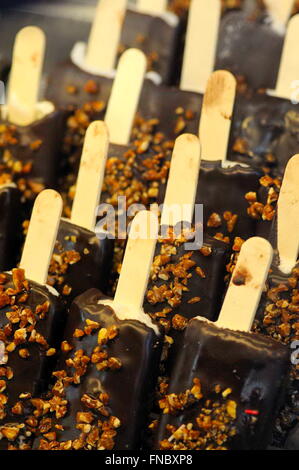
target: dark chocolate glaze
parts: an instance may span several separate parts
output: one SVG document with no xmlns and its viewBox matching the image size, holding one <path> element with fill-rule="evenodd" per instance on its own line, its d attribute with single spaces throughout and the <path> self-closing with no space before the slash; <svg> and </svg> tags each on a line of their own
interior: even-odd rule
<svg viewBox="0 0 299 470">
<path fill-rule="evenodd" d="M 294 104 L 290 101 L 265 95 L 256 95 L 249 97 L 243 96 L 239 96 L 236 102 L 235 110 L 233 121 L 230 147 L 232 151 L 231 159 L 245 163 L 249 163 L 258 167 L 267 166 L 271 168 L 274 173 L 283 174 L 286 165 L 290 158 L 298 152 L 299 144 L 298 139 L 299 117 L 298 105 Z M 239 137 L 244 143 L 245 149 L 244 153 L 239 153 L 235 147 L 234 151 L 234 144 Z M 275 158 L 273 162 L 266 157 L 272 154 Z"/>
<path fill-rule="evenodd" d="M 186 120 L 186 127 L 184 131 L 193 133 L 197 133 L 202 100 L 202 96 L 196 93 L 185 92 L 178 89 L 165 86 L 157 86 L 150 80 L 145 80 L 138 108 L 138 112 L 146 119 L 154 118 L 159 120 L 159 131 L 163 132 L 169 139 L 177 137 L 174 131 L 177 118 L 176 109 L 182 106 L 184 110 L 189 110 L 193 112 L 195 116 L 191 121 Z M 82 106 L 86 103 L 93 101 L 102 101 L 107 105 L 111 91 L 113 80 L 107 78 L 89 74 L 85 72 L 69 61 L 63 64 L 58 65 L 53 74 L 49 76 L 46 94 L 47 99 L 54 102 L 57 106 L 71 109 Z M 87 93 L 84 87 L 89 80 L 93 80 L 97 84 L 98 92 L 93 94 Z M 75 94 L 71 94 L 67 92 L 68 86 L 74 86 L 77 90 Z M 103 118 L 105 110 L 98 115 L 99 119 Z"/>
<path fill-rule="evenodd" d="M 67 298 L 68 305 L 76 297 L 91 288 L 97 288 L 104 292 L 107 291 L 109 277 L 112 264 L 114 240 L 106 238 L 101 240 L 94 233 L 84 228 L 75 225 L 66 220 L 61 220 L 57 241 L 54 253 L 60 253 L 64 251 L 75 251 L 79 253 L 81 258 L 77 263 L 70 265 L 64 277 L 64 281 L 63 285 L 66 284 L 72 288 L 71 294 Z M 88 253 L 84 253 L 84 250 L 88 250 Z"/>
<path fill-rule="evenodd" d="M 216 64 L 215 69 L 226 69 L 239 76 L 244 76 L 249 86 L 254 89 L 275 87 L 282 51 L 284 40 L 284 35 L 278 34 L 271 25 L 270 20 L 264 14 L 256 19 L 253 19 L 245 13 L 234 11 L 226 14 L 222 20 L 220 25 Z"/>
<path fill-rule="evenodd" d="M 16 187 L 8 186 L 0 187 L 0 271 L 5 271 L 10 270 L 15 266 L 19 258 L 22 239 L 21 234 L 21 195 L 19 191 Z"/>
<path fill-rule="evenodd" d="M 107 350 L 110 357 L 115 357 L 121 360 L 122 366 L 118 371 L 98 371 L 94 365 L 89 364 L 87 373 L 82 377 L 80 385 L 72 385 L 67 388 L 66 398 L 69 402 L 69 411 L 65 418 L 58 422 L 65 428 L 63 432 L 58 431 L 57 438 L 59 442 L 77 439 L 80 433 L 76 428 L 76 413 L 84 408 L 80 402 L 82 395 L 86 393 L 96 397 L 101 392 L 107 393 L 110 398 L 109 405 L 112 415 L 120 419 L 122 424 L 115 439 L 115 450 L 135 450 L 140 448 L 141 441 L 149 408 L 153 397 L 154 382 L 161 352 L 160 339 L 153 330 L 138 321 L 130 320 L 119 320 L 112 309 L 101 305 L 104 296 L 96 289 L 92 289 L 75 299 L 72 305 L 64 337 L 74 348 L 70 354 L 61 356 L 60 369 L 65 368 L 65 360 L 68 356 L 72 356 L 75 350 L 82 349 L 89 357 L 97 344 L 97 334 L 86 336 L 81 339 L 74 338 L 73 334 L 76 328 L 83 329 L 87 318 L 99 322 L 104 329 L 115 325 L 119 330 L 119 334 L 113 341 L 108 343 Z"/>
<path fill-rule="evenodd" d="M 255 235 L 257 225 L 256 221 L 249 217 L 247 210 L 249 205 L 245 197 L 246 193 L 253 191 L 257 193 L 260 187 L 259 180 L 263 174 L 256 169 L 243 167 L 239 165 L 235 165 L 229 168 L 222 168 L 221 162 L 212 163 L 204 162 L 201 169 L 197 193 L 196 204 L 203 204 L 204 216 L 204 226 L 205 232 L 212 236 L 219 232 L 229 236 L 238 236 L 245 239 Z M 212 213 L 218 213 L 222 218 L 224 211 L 230 211 L 239 217 L 232 233 L 228 232 L 225 221 L 219 228 L 207 227 L 207 222 Z"/>
<path fill-rule="evenodd" d="M 15 415 L 11 413 L 10 408 L 18 402 L 20 393 L 30 393 L 32 397 L 36 397 L 47 390 L 51 379 L 52 370 L 54 369 L 56 360 L 55 356 L 49 357 L 46 356 L 46 350 L 36 343 L 27 341 L 16 347 L 15 351 L 8 354 L 8 361 L 6 365 L 12 368 L 14 374 L 12 379 L 6 381 L 7 387 L 4 393 L 8 396 L 8 401 L 5 408 L 7 416 L 1 421 L 0 425 L 12 423 L 24 423 L 24 416 Z M 44 320 L 38 320 L 35 327 L 36 331 L 42 335 L 46 340 L 49 346 L 58 349 L 62 338 L 65 322 L 65 315 L 63 306 L 60 297 L 50 293 L 46 287 L 40 285 L 30 281 L 30 291 L 28 299 L 24 304 L 24 308 L 32 309 L 34 313 L 36 307 L 46 302 L 49 302 L 49 310 Z M 0 309 L 0 329 L 9 323 L 5 313 L 12 311 L 11 307 L 8 306 Z M 30 354 L 30 358 L 24 359 L 19 356 L 19 350 L 23 348 L 27 348 Z M 5 288 L 13 288 L 12 277 L 7 274 L 8 281 L 5 285 Z M 7 440 L 3 438 L 0 442 L 0 448 L 3 449 L 7 448 Z M 30 406 L 25 405 L 24 415 L 31 413 Z M 18 323 L 13 330 L 19 329 Z"/>
<path fill-rule="evenodd" d="M 161 18 L 136 12 L 128 9 L 126 14 L 121 37 L 121 43 L 126 49 L 134 47 L 142 50 L 147 57 L 157 53 L 157 59 L 149 69 L 158 73 L 162 77 L 162 82 L 169 85 L 173 83 L 178 45 L 179 35 L 179 27 L 172 27 Z M 139 40 L 141 35 L 145 39 L 142 41 Z"/>
<path fill-rule="evenodd" d="M 192 388 L 193 378 L 200 378 L 204 397 L 208 398 L 215 386 L 219 385 L 224 390 L 228 388 L 232 389 L 231 399 L 237 403 L 237 435 L 229 440 L 229 448 L 234 450 L 265 449 L 271 437 L 272 428 L 275 417 L 283 398 L 283 392 L 290 361 L 288 348 L 273 340 L 260 335 L 249 333 L 242 333 L 218 328 L 213 324 L 194 319 L 190 323 L 185 332 L 184 343 L 180 356 L 172 375 L 168 393 L 180 393 Z M 177 427 L 194 421 L 200 410 L 199 406 L 194 405 L 176 416 L 162 415 L 158 435 L 158 442 L 168 437 L 164 427 L 169 423 Z M 248 409 L 260 411 L 255 424 L 250 423 L 250 418 L 244 411 Z"/>
<path fill-rule="evenodd" d="M 18 141 L 16 145 L 8 145 L 4 148 L 0 149 L 0 157 L 2 161 L 4 150 L 9 150 L 15 160 L 23 163 L 32 162 L 32 170 L 29 175 L 29 178 L 50 188 L 56 188 L 59 174 L 60 163 L 60 156 L 66 116 L 64 112 L 56 110 L 52 113 L 28 126 L 16 126 L 16 137 Z M 41 145 L 33 151 L 30 145 L 41 140 Z M 5 122 L 3 124 L 9 125 L 9 123 Z"/>
</svg>

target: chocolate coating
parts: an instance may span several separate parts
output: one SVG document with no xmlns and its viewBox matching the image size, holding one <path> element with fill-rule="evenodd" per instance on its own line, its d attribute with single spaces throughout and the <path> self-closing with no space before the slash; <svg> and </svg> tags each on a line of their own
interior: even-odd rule
<svg viewBox="0 0 299 470">
<path fill-rule="evenodd" d="M 66 220 L 62 220 L 60 224 L 56 246 L 54 252 L 58 254 L 65 251 L 74 251 L 80 254 L 80 259 L 77 263 L 69 265 L 66 274 L 63 275 L 64 281 L 63 283 L 69 286 L 73 289 L 67 299 L 68 305 L 75 297 L 92 288 L 98 288 L 106 293 L 112 262 L 114 241 L 107 238 L 100 241 L 94 233 L 82 227 L 77 226 Z"/>
<path fill-rule="evenodd" d="M 298 152 L 298 124 L 299 120 L 298 105 L 294 104 L 290 101 L 265 95 L 255 95 L 250 97 L 243 96 L 239 96 L 236 102 L 235 111 L 233 121 L 230 148 L 233 148 L 231 159 L 247 163 L 249 163 L 258 167 L 267 166 L 271 168 L 274 173 L 283 174 L 286 165 L 290 158 Z M 240 139 L 244 148 L 241 153 L 236 141 Z"/>
<path fill-rule="evenodd" d="M 231 387 L 232 391 L 230 396 L 237 404 L 237 434 L 229 442 L 229 448 L 235 450 L 264 449 L 269 442 L 274 419 L 282 400 L 285 380 L 289 364 L 289 353 L 286 347 L 275 341 L 260 335 L 232 331 L 218 328 L 214 325 L 195 319 L 190 323 L 185 332 L 184 343 L 179 359 L 173 372 L 168 393 L 179 393 L 191 388 L 194 377 L 200 379 L 204 396 L 208 398 L 216 384 L 224 390 Z M 199 413 L 199 407 L 194 406 L 189 408 L 175 416 L 163 415 L 161 419 L 158 435 L 159 442 L 166 437 L 165 426 L 170 423 L 176 427 L 193 421 Z M 251 423 L 250 416 L 245 413 L 247 409 L 259 411 L 255 424 Z"/>
<path fill-rule="evenodd" d="M 258 192 L 260 186 L 259 179 L 263 174 L 253 168 L 248 168 L 237 165 L 227 168 L 222 168 L 221 162 L 211 163 L 207 162 L 203 162 L 200 174 L 196 202 L 198 204 L 203 204 L 204 214 L 204 227 L 206 232 L 213 237 L 218 232 L 231 236 L 238 236 L 245 239 L 255 235 L 257 222 L 248 216 L 247 210 L 249 205 L 244 196 L 249 192 Z M 208 227 L 207 223 L 212 213 L 217 213 L 222 217 L 225 211 L 229 211 L 239 216 L 232 232 L 227 229 L 225 221 L 219 227 Z"/>
<path fill-rule="evenodd" d="M 232 12 L 226 14 L 222 20 L 219 32 L 219 37 L 217 53 L 216 65 L 215 69 L 226 69 L 237 75 L 245 77 L 246 81 L 250 87 L 254 89 L 275 87 L 282 51 L 284 40 L 284 35 L 276 32 L 267 16 L 263 15 L 254 20 L 244 12 Z"/>
<path fill-rule="evenodd" d="M 60 154 L 64 130 L 65 117 L 65 113 L 60 111 L 56 111 L 27 126 L 16 126 L 16 144 L 7 145 L 0 149 L 0 157 L 2 161 L 5 150 L 11 153 L 13 160 L 22 162 L 23 164 L 28 163 L 32 163 L 32 170 L 28 177 L 32 180 L 45 186 L 45 187 L 56 188 L 60 165 Z M 10 126 L 6 121 L 3 124 Z"/>
<path fill-rule="evenodd" d="M 137 321 L 131 320 L 119 320 L 112 309 L 101 305 L 102 295 L 98 290 L 92 289 L 75 299 L 72 305 L 64 337 L 74 348 L 67 356 L 63 355 L 59 366 L 65 368 L 64 362 L 66 358 L 73 355 L 74 351 L 81 349 L 89 356 L 98 344 L 97 334 L 89 335 L 79 339 L 72 337 L 76 328 L 84 329 L 86 319 L 99 322 L 102 328 L 108 328 L 115 325 L 119 330 L 119 334 L 113 341 L 108 343 L 107 348 L 109 355 L 121 360 L 123 366 L 117 371 L 98 371 L 94 365 L 90 363 L 87 370 L 79 385 L 70 385 L 66 390 L 66 398 L 70 404 L 66 417 L 58 422 L 65 428 L 63 432 L 57 431 L 57 442 L 77 439 L 80 433 L 76 428 L 76 413 L 85 409 L 80 400 L 84 393 L 97 397 L 100 392 L 106 393 L 110 396 L 109 405 L 112 415 L 121 420 L 121 426 L 117 431 L 114 450 L 135 450 L 139 448 L 150 404 L 152 399 L 155 376 L 160 354 L 160 339 L 152 329 Z"/>
<path fill-rule="evenodd" d="M 30 406 L 25 405 L 24 415 L 16 415 L 11 412 L 11 408 L 20 400 L 19 396 L 23 393 L 28 393 L 33 397 L 37 397 L 46 390 L 51 379 L 51 373 L 55 365 L 55 358 L 46 356 L 46 352 L 48 348 L 58 348 L 62 337 L 65 321 L 64 311 L 60 297 L 51 294 L 46 287 L 45 287 L 30 281 L 30 287 L 28 299 L 20 305 L 26 309 L 30 309 L 34 313 L 37 307 L 48 301 L 49 308 L 44 319 L 40 319 L 36 314 L 37 321 L 34 328 L 38 334 L 42 335 L 48 344 L 47 349 L 36 342 L 29 341 L 30 333 L 27 332 L 27 337 L 26 341 L 19 344 L 13 352 L 8 353 L 8 362 L 4 365 L 10 367 L 13 372 L 13 377 L 6 381 L 6 388 L 4 393 L 7 397 L 7 402 L 5 406 L 6 417 L 0 421 L 0 426 L 11 423 L 24 423 L 24 417 L 30 413 Z M 10 306 L 1 307 L 0 324 L 1 331 L 9 322 L 6 313 L 14 309 Z M 15 288 L 11 275 L 7 274 L 7 281 L 4 288 Z M 23 358 L 19 355 L 19 351 L 24 348 L 28 349 L 30 356 L 27 358 Z M 8 339 L 13 340 L 14 332 L 20 328 L 19 323 L 13 325 L 12 335 Z M 7 440 L 3 438 L 1 441 L 1 448 L 7 448 Z"/>
<path fill-rule="evenodd" d="M 16 264 L 20 253 L 21 241 L 21 220 L 20 216 L 21 208 L 21 196 L 19 191 L 16 187 L 8 186 L 2 186 L 0 189 L 0 271 L 4 271 L 12 269 Z"/>
</svg>

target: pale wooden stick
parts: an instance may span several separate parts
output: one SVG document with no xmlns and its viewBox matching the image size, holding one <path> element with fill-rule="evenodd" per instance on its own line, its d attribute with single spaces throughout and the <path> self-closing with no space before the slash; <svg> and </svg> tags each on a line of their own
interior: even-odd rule
<svg viewBox="0 0 299 470">
<path fill-rule="evenodd" d="M 299 67 L 298 52 L 297 50 L 299 42 L 299 14 L 296 14 L 289 22 L 286 34 L 285 40 L 278 76 L 276 87 L 275 91 L 270 91 L 270 94 L 274 96 L 287 99 L 291 99 L 292 94 L 294 90 L 293 84 L 298 80 L 299 74 Z"/>
<path fill-rule="evenodd" d="M 106 113 L 105 120 L 109 130 L 110 140 L 111 143 L 121 145 L 127 145 L 129 142 L 135 116 L 137 110 L 146 70 L 146 57 L 142 52 L 136 49 L 128 49 L 122 56 L 118 65 L 116 77 L 114 81 Z"/>
<path fill-rule="evenodd" d="M 72 223 L 85 228 L 91 231 L 95 231 L 96 213 L 96 209 L 99 202 L 102 189 L 109 144 L 108 130 L 106 124 L 100 121 L 94 121 L 88 128 L 86 133 L 83 150 L 77 182 L 75 196 L 72 209 L 71 220 Z"/>
<path fill-rule="evenodd" d="M 276 24 L 283 26 L 286 25 L 291 15 L 294 4 L 294 0 L 264 0 L 266 6 L 269 14 L 272 18 Z"/>
<path fill-rule="evenodd" d="M 37 27 L 30 26 L 23 29 L 17 34 L 14 46 L 12 67 L 10 75 L 8 98 L 7 104 L 8 110 L 8 119 L 11 123 L 22 126 L 28 125 L 34 121 L 36 117 L 36 106 L 38 99 L 42 69 L 44 60 L 45 48 L 45 36 L 42 30 Z"/>
<path fill-rule="evenodd" d="M 143 11 L 147 13 L 151 13 L 154 15 L 160 14 L 164 13 L 167 9 L 167 0 L 137 0 L 137 2 L 138 10 Z"/>
<path fill-rule="evenodd" d="M 85 61 L 88 66 L 95 67 L 104 70 L 114 70 L 121 36 L 121 34 L 126 10 L 127 0 L 99 0 L 89 39 L 87 49 Z"/>
<path fill-rule="evenodd" d="M 203 93 L 205 92 L 208 80 L 214 69 L 216 51 L 218 39 L 218 35 L 221 13 L 221 4 L 220 0 L 192 0 L 191 6 L 189 11 L 188 20 L 188 26 L 180 86 L 181 90 Z"/>
<path fill-rule="evenodd" d="M 142 211 L 137 214 L 132 223 L 128 241 L 116 292 L 114 299 L 114 304 L 129 307 L 132 316 L 133 312 L 142 308 L 155 250 L 158 232 L 158 220 L 156 215 L 148 211 Z"/>
<path fill-rule="evenodd" d="M 63 205 L 61 196 L 53 190 L 44 190 L 36 199 L 33 210 L 21 260 L 20 267 L 24 269 L 27 278 L 42 285 L 46 284 L 50 262 L 57 236 Z"/>
<path fill-rule="evenodd" d="M 269 242 L 262 238 L 256 237 L 250 239 L 243 244 L 238 259 L 223 305 L 218 321 L 216 322 L 217 326 L 237 331 L 243 331 L 250 332 L 265 284 L 273 257 L 273 250 Z"/>
<path fill-rule="evenodd" d="M 288 274 L 292 271 L 297 261 L 299 249 L 299 163 L 299 154 L 297 154 L 289 161 L 286 169 L 279 197 L 277 209 L 277 247 L 280 261 L 279 268 L 283 273 Z"/>
<path fill-rule="evenodd" d="M 228 144 L 230 135 L 231 123 L 235 100 L 236 90 L 236 81 L 234 77 L 230 72 L 221 70 L 213 73 L 208 81 L 206 92 L 204 96 L 201 114 L 199 133 L 202 151 L 202 160 L 215 161 L 220 160 L 225 162 L 227 155 Z"/>
<path fill-rule="evenodd" d="M 199 139 L 195 135 L 189 134 L 184 134 L 176 139 L 175 145 L 172 156 L 170 172 L 167 187 L 166 194 L 161 217 L 161 225 L 174 226 L 180 222 L 187 222 L 192 223 L 200 168 L 201 156 L 201 152 Z"/>
</svg>

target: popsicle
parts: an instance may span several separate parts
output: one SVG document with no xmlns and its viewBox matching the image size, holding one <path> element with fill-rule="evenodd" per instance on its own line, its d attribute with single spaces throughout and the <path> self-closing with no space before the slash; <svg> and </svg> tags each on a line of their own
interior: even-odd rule
<svg viewBox="0 0 299 470">
<path fill-rule="evenodd" d="M 131 49 L 124 53 L 119 62 L 116 77 L 114 81 L 109 102 L 104 114 L 97 107 L 92 105 L 85 109 L 85 107 L 71 115 L 67 123 L 67 128 L 64 140 L 64 152 L 69 164 L 66 170 L 65 182 L 62 185 L 62 190 L 67 193 L 69 188 L 75 184 L 79 167 L 86 130 L 91 122 L 104 118 L 109 128 L 110 136 L 110 142 L 114 144 L 126 146 L 128 145 L 139 100 L 145 72 L 146 62 L 144 54 L 136 49 Z M 113 147 L 113 152 L 124 153 L 127 148 L 122 149 Z M 133 69 L 135 72 L 133 78 L 130 74 Z"/>
<path fill-rule="evenodd" d="M 143 211 L 136 216 L 132 224 L 122 270 L 114 300 L 105 299 L 99 290 L 92 289 L 75 299 L 71 309 L 62 348 L 63 353 L 59 371 L 55 372 L 56 382 L 49 396 L 49 401 L 44 400 L 45 405 L 55 398 L 58 403 L 64 404 L 57 412 L 50 410 L 45 416 L 49 421 L 48 437 L 42 432 L 35 445 L 36 449 L 51 450 L 63 449 L 68 450 L 139 450 L 155 380 L 157 365 L 159 361 L 161 337 L 157 328 L 144 313 L 142 306 L 150 269 L 154 253 L 158 229 L 156 215 Z"/>
<path fill-rule="evenodd" d="M 99 100 L 107 102 L 111 88 L 119 52 L 129 48 L 138 48 L 144 52 L 148 60 L 149 77 L 159 83 L 163 82 L 170 83 L 173 77 L 176 57 L 177 42 L 179 31 L 179 18 L 173 13 L 166 10 L 166 1 L 141 1 L 127 9 L 127 0 L 116 0 L 112 2 L 104 0 L 98 3 L 89 39 L 88 44 L 80 42 L 75 44 L 71 54 L 70 60 L 57 66 L 49 78 L 46 97 L 59 106 L 80 106 L 89 101 Z M 107 43 L 107 37 L 109 37 L 109 46 L 98 47 Z"/>
<path fill-rule="evenodd" d="M 11 273 L 1 273 L 1 311 L 0 328 L 1 342 L 3 346 L 1 357 L 1 408 L 0 431 L 0 445 L 2 449 L 27 449 L 30 444 L 35 421 L 34 406 L 38 403 L 37 396 L 47 389 L 55 362 L 55 354 L 61 340 L 65 318 L 64 312 L 60 298 L 56 290 L 46 285 L 48 268 L 57 234 L 62 208 L 62 200 L 58 193 L 52 190 L 45 190 L 37 198 L 34 206 L 31 221 L 22 256 L 20 267 L 13 269 Z"/>
<path fill-rule="evenodd" d="M 233 130 L 231 139 L 232 159 L 247 163 L 249 161 L 258 166 L 270 168 L 271 173 L 282 175 L 289 158 L 297 152 L 298 143 L 297 139 L 298 119 L 298 83 L 297 79 L 299 66 L 296 50 L 298 42 L 299 16 L 297 13 L 289 22 L 281 61 L 275 91 L 268 90 L 267 95 L 242 96 L 237 100 L 232 128 Z"/>
<path fill-rule="evenodd" d="M 257 221 L 251 212 L 247 194 L 252 194 L 257 197 L 261 186 L 259 181 L 263 173 L 251 166 L 240 165 L 226 160 L 228 152 L 228 145 L 235 98 L 236 82 L 233 76 L 228 71 L 218 71 L 213 73 L 209 80 L 203 102 L 199 131 L 202 148 L 202 157 L 203 161 L 201 173 L 201 183 L 198 187 L 196 202 L 204 204 L 204 229 L 212 236 L 233 242 L 232 235 L 246 239 L 256 234 L 257 226 Z"/>
<path fill-rule="evenodd" d="M 225 273 L 225 268 L 229 258 L 229 249 L 227 244 L 202 234 L 199 238 L 199 233 L 201 220 L 195 220 L 195 228 L 192 224 L 195 211 L 195 201 L 199 176 L 199 184 L 201 184 L 200 167 L 200 147 L 199 140 L 196 136 L 189 134 L 184 134 L 176 140 L 171 162 L 171 166 L 161 218 L 161 233 L 156 249 L 155 256 L 144 304 L 144 310 L 167 331 L 167 336 L 172 338 L 174 345 L 171 350 L 178 349 L 177 345 L 188 322 L 200 312 L 208 319 L 215 320 L 219 310 L 225 285 L 224 281 Z M 196 219 L 200 217 L 200 213 L 196 207 Z M 192 242 L 194 248 L 189 247 Z"/>
<path fill-rule="evenodd" d="M 279 0 L 265 0 L 265 9 L 261 9 L 256 5 L 248 11 L 230 12 L 222 20 L 219 31 L 219 40 L 218 45 L 216 67 L 229 70 L 236 75 L 244 78 L 249 87 L 255 89 L 274 87 L 276 79 L 283 47 L 287 24 L 292 12 L 294 5 L 294 0 L 286 0 L 282 2 Z"/>
<path fill-rule="evenodd" d="M 0 150 L 1 165 L 13 176 L 13 180 L 22 192 L 26 200 L 32 199 L 45 187 L 56 188 L 60 164 L 60 151 L 64 129 L 65 113 L 56 109 L 51 102 L 38 102 L 40 82 L 45 50 L 45 35 L 38 27 L 29 26 L 21 30 L 16 37 L 13 56 L 13 60 L 7 97 L 7 105 L 1 107 Z"/>
<path fill-rule="evenodd" d="M 91 288 L 96 287 L 105 292 L 107 288 L 113 256 L 113 240 L 108 238 L 108 234 L 100 239 L 99 234 L 95 234 L 97 207 L 100 201 L 109 143 L 108 130 L 106 124 L 100 121 L 94 121 L 87 129 L 83 151 L 70 220 L 62 219 L 60 225 L 56 244 L 49 271 L 48 283 L 56 288 L 60 293 L 65 295 L 69 305 L 75 297 Z"/>
<path fill-rule="evenodd" d="M 271 339 L 250 332 L 272 258 L 272 248 L 266 240 L 256 237 L 244 243 L 217 323 L 213 324 L 199 317 L 191 321 L 186 330 L 181 354 L 172 372 L 172 376 L 165 397 L 161 399 L 160 404 L 162 415 L 158 433 L 158 448 L 164 450 L 195 450 L 232 449 L 236 450 L 265 449 L 269 441 L 275 416 L 281 402 L 289 364 L 289 351 L 284 345 Z"/>
</svg>

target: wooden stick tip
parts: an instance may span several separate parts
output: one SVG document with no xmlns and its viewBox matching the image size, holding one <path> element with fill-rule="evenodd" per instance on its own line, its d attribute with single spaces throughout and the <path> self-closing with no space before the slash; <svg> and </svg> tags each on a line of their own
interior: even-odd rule
<svg viewBox="0 0 299 470">
<path fill-rule="evenodd" d="M 19 40 L 29 39 L 33 41 L 38 41 L 44 43 L 45 43 L 46 37 L 44 31 L 40 28 L 36 26 L 27 26 L 18 31 L 16 38 Z"/>
<path fill-rule="evenodd" d="M 108 128 L 105 122 L 104 121 L 96 120 L 98 121 L 93 121 L 89 126 L 86 133 L 86 139 L 87 137 L 88 136 L 93 137 L 95 138 L 101 135 L 102 136 L 108 138 L 109 138 L 109 133 Z"/>
<path fill-rule="evenodd" d="M 146 68 L 147 64 L 147 60 L 145 54 L 140 50 L 135 48 L 132 48 L 128 49 L 122 54 L 120 59 L 120 63 L 129 62 L 133 61 L 145 67 L 143 68 Z"/>
<path fill-rule="evenodd" d="M 57 209 L 61 208 L 62 211 L 63 205 L 63 201 L 61 196 L 57 191 L 50 189 L 46 189 L 41 192 L 37 197 L 34 206 L 34 208 L 39 207 L 37 208 L 42 209 L 50 206 L 54 207 L 55 205 Z"/>
</svg>

